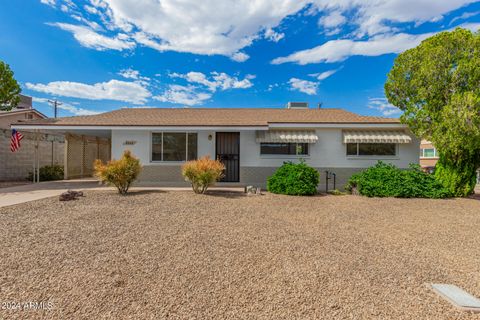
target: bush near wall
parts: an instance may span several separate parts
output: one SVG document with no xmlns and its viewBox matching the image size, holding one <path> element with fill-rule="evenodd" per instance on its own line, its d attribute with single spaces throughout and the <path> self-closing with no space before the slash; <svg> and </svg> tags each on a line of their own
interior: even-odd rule
<svg viewBox="0 0 480 320">
<path fill-rule="evenodd" d="M 109 161 L 104 165 L 101 160 L 97 159 L 94 164 L 95 176 L 98 178 L 104 183 L 115 186 L 121 195 L 126 195 L 131 185 L 137 178 L 141 171 L 142 167 L 139 159 L 132 155 L 131 151 L 127 150 L 123 152 L 122 159 Z"/>
<path fill-rule="evenodd" d="M 451 196 L 450 192 L 438 181 L 436 180 L 434 175 L 422 171 L 419 165 L 410 165 L 410 169 L 402 170 L 391 164 L 387 164 L 379 161 L 376 165 L 352 176 L 344 189 L 354 193 L 357 192 L 362 195 L 369 197 L 388 197 L 411 198 L 445 198 Z"/>
<path fill-rule="evenodd" d="M 53 165 L 47 165 L 39 168 L 39 177 L 40 181 L 44 181 L 63 180 L 64 178 L 64 167 L 60 165 L 57 164 Z M 28 180 L 33 181 L 33 173 L 29 172 L 27 179 Z"/>
<path fill-rule="evenodd" d="M 267 181 L 267 190 L 273 193 L 291 195 L 313 195 L 317 193 L 317 189 L 319 182 L 319 172 L 315 169 L 307 165 L 304 161 L 300 161 L 300 163 L 286 162 L 279 168 L 276 171 Z"/>
<path fill-rule="evenodd" d="M 223 171 L 225 170 L 225 166 L 218 160 L 213 160 L 207 156 L 197 160 L 187 161 L 182 167 L 182 174 L 185 180 L 191 183 L 192 189 L 196 193 L 204 194 L 210 186 L 212 186 L 223 177 Z"/>
</svg>

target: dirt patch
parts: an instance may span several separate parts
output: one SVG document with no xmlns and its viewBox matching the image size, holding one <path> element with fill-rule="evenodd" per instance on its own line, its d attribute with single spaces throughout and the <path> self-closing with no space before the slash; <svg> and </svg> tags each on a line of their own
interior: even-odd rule
<svg viewBox="0 0 480 320">
<path fill-rule="evenodd" d="M 238 193 L 216 192 L 204 196 L 186 192 L 141 192 L 123 197 L 111 192 L 86 191 L 85 198 L 69 202 L 59 202 L 57 197 L 0 209 L 0 257 L 0 302 L 50 302 L 50 310 L 0 310 L 0 318 L 54 318 L 97 319 L 107 318 L 198 319 L 329 319 L 337 318 L 421 319 L 479 319 L 479 316 L 457 311 L 426 288 L 425 283 L 442 282 L 456 284 L 480 298 L 480 201 L 469 199 L 439 200 L 377 199 L 349 196 L 292 197 L 268 194 L 248 197 Z"/>
</svg>

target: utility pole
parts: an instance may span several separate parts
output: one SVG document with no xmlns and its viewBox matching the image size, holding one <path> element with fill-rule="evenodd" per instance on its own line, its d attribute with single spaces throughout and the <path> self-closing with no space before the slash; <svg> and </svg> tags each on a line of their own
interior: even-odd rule
<svg viewBox="0 0 480 320">
<path fill-rule="evenodd" d="M 57 118 L 58 112 L 58 106 L 64 104 L 62 103 L 55 99 L 56 100 L 48 100 L 49 103 L 53 105 L 54 109 L 54 118 Z"/>
</svg>

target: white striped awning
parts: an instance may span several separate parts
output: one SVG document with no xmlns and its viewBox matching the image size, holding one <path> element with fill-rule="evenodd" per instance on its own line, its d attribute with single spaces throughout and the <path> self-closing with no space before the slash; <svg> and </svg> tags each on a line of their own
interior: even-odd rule
<svg viewBox="0 0 480 320">
<path fill-rule="evenodd" d="M 404 144 L 413 142 L 412 139 L 408 134 L 403 131 L 381 131 L 373 130 L 369 131 L 363 130 L 357 131 L 343 131 L 343 142 L 346 143 L 393 143 Z"/>
<path fill-rule="evenodd" d="M 267 131 L 257 131 L 257 135 L 256 140 L 257 143 L 315 143 L 319 140 L 314 130 L 308 130 L 296 131 L 290 130 L 286 131 L 276 130 L 271 130 Z"/>
</svg>

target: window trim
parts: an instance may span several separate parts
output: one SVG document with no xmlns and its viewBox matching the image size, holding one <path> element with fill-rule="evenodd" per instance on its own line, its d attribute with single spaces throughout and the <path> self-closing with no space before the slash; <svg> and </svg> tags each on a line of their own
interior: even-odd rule
<svg viewBox="0 0 480 320">
<path fill-rule="evenodd" d="M 359 155 L 359 149 L 358 145 L 362 143 L 355 143 L 357 146 L 357 154 L 355 155 L 348 155 L 347 152 L 348 144 L 352 144 L 350 143 L 345 143 L 345 148 L 344 148 L 347 159 L 353 159 L 351 160 L 360 159 L 368 160 L 375 159 L 399 159 L 399 144 L 397 143 L 384 143 L 387 144 L 394 144 L 395 146 L 395 155 Z"/>
<path fill-rule="evenodd" d="M 423 159 L 435 159 L 439 157 L 437 153 L 437 149 L 434 147 L 432 148 L 423 148 L 419 149 L 421 150 L 420 158 Z M 423 151 L 428 150 L 429 150 L 432 149 L 434 150 L 434 155 L 431 157 L 425 156 L 425 152 Z"/>
<path fill-rule="evenodd" d="M 306 157 L 310 157 L 311 145 L 311 143 L 306 143 L 288 142 L 284 142 L 290 144 L 296 144 L 295 149 L 297 152 L 297 148 L 298 144 L 307 144 L 308 151 L 307 154 L 297 154 L 299 153 L 293 154 L 263 154 L 262 151 L 262 144 L 282 144 L 282 142 L 274 142 L 270 143 L 266 142 L 263 142 L 259 143 L 259 151 L 260 157 L 271 158 L 291 158 Z"/>
<path fill-rule="evenodd" d="M 188 158 L 188 144 L 189 140 L 188 136 L 191 132 L 197 134 L 197 159 L 198 157 L 198 132 L 196 131 L 151 131 L 150 134 L 150 140 L 149 149 L 150 159 L 150 163 L 173 164 L 185 163 L 185 162 L 189 161 Z M 177 160 L 171 161 L 163 160 L 164 156 L 164 143 L 163 136 L 164 138 L 164 133 L 184 133 L 186 136 L 185 148 L 186 154 L 186 158 L 183 160 Z M 161 160 L 153 160 L 153 134 L 157 134 L 160 133 L 161 135 Z"/>
</svg>

